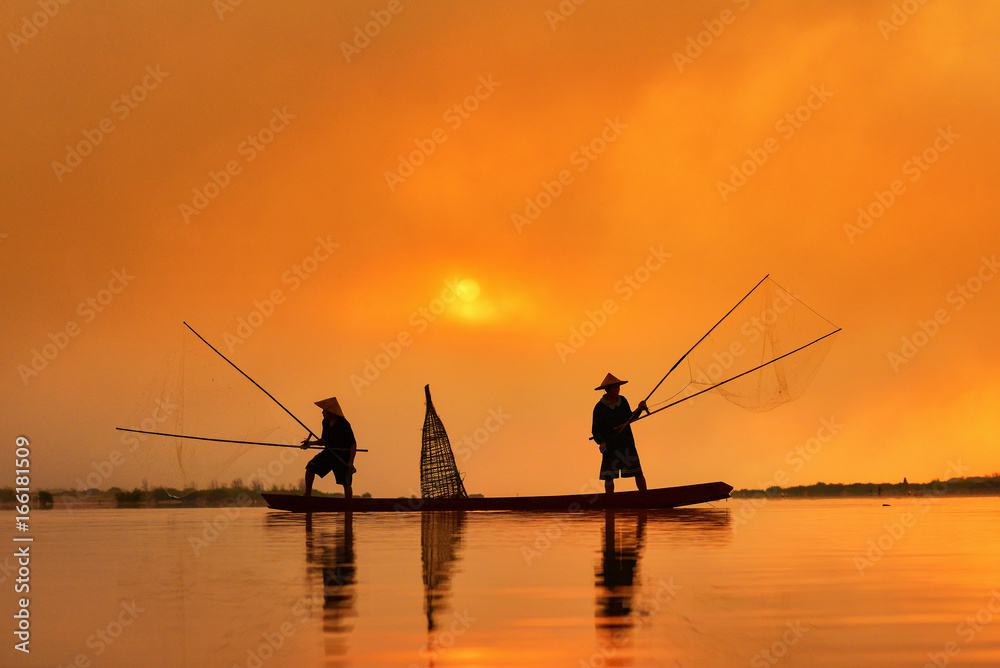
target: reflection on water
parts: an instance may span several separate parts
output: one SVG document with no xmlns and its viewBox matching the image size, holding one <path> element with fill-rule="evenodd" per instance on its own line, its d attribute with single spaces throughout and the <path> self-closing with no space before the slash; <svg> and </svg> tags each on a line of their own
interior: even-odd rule
<svg viewBox="0 0 1000 668">
<path fill-rule="evenodd" d="M 685 543 L 724 544 L 731 540 L 730 513 L 724 510 L 683 509 L 679 510 L 605 510 L 602 534 L 602 551 L 596 567 L 595 583 L 597 646 L 595 657 L 599 657 L 603 665 L 614 666 L 631 665 L 633 656 L 633 635 L 647 617 L 660 613 L 665 605 L 677 594 L 677 584 L 661 579 L 652 589 L 653 595 L 637 602 L 637 595 L 643 588 L 640 578 L 640 564 L 643 554 L 647 521 L 675 546 Z"/>
<path fill-rule="evenodd" d="M 349 654 L 351 633 L 354 628 L 353 621 L 357 616 L 357 562 L 354 544 L 354 514 L 321 514 L 319 522 L 314 522 L 313 514 L 307 513 L 304 520 L 307 580 L 322 596 L 324 645 L 328 665 L 341 666 L 351 665 L 343 659 Z M 458 569 L 460 544 L 466 512 L 422 512 L 420 516 L 421 555 L 427 640 L 419 653 L 432 667 L 438 654 L 450 649 L 454 634 L 435 633 L 447 610 L 453 575 Z M 270 525 L 283 526 L 297 520 L 297 516 L 281 515 L 268 521 Z"/>
<path fill-rule="evenodd" d="M 434 633 L 443 614 L 447 609 L 448 599 L 451 589 L 453 573 L 457 568 L 462 530 L 465 520 L 465 511 L 445 512 L 431 512 L 423 511 L 421 515 L 421 539 L 422 569 L 424 589 L 424 605 L 427 622 L 428 641 L 424 651 L 429 660 L 429 665 L 433 666 L 438 653 L 448 649 L 442 641 L 450 639 L 452 635 L 438 634 Z"/>
<path fill-rule="evenodd" d="M 632 516 L 620 513 L 616 531 L 616 513 L 612 510 L 606 510 L 603 532 L 603 549 L 601 562 L 597 570 L 596 580 L 597 588 L 597 627 L 606 631 L 632 626 L 633 587 L 637 574 L 639 561 L 642 550 L 644 528 L 647 518 L 646 511 L 639 511 Z"/>
<path fill-rule="evenodd" d="M 631 636 L 627 631 L 633 627 L 633 609 L 636 579 L 643 546 L 643 536 L 647 515 L 645 511 L 639 511 L 633 516 L 618 512 L 617 528 L 615 510 L 606 510 L 603 532 L 603 550 L 596 574 L 596 608 L 597 643 L 607 656 L 607 665 L 627 665 L 624 658 L 630 654 Z"/>
<path fill-rule="evenodd" d="M 353 627 L 349 621 L 357 616 L 356 605 L 356 569 L 353 530 L 353 514 L 349 512 L 344 514 L 332 535 L 328 530 L 314 530 L 312 513 L 307 513 L 305 517 L 305 538 L 306 560 L 310 572 L 319 574 L 322 580 L 316 585 L 322 588 L 324 621 L 323 626 L 326 643 L 326 654 L 334 659 L 343 658 L 348 651 L 347 638 Z M 334 660 L 329 665 L 351 665 L 340 660 Z"/>
<path fill-rule="evenodd" d="M 661 614 L 676 594 L 676 585 L 660 576 L 648 584 L 640 576 L 648 529 L 652 530 L 660 546 L 670 549 L 727 545 L 732 539 L 731 515 L 727 510 L 707 509 L 676 510 L 622 510 L 574 514 L 427 512 L 371 519 L 383 534 L 389 524 L 409 526 L 419 517 L 423 613 L 426 625 L 426 640 L 417 647 L 415 665 L 458 665 L 460 638 L 470 624 L 456 625 L 456 621 L 474 616 L 465 611 L 462 615 L 451 606 L 455 576 L 463 572 L 462 542 L 470 517 L 479 529 L 492 534 L 491 527 L 542 526 L 573 526 L 577 532 L 600 539 L 599 557 L 595 567 L 595 602 L 596 652 L 591 658 L 611 667 L 634 664 L 633 635 L 641 629 L 647 618 Z M 347 514 L 304 515 L 306 579 L 315 592 L 314 601 L 322 600 L 322 624 L 325 664 L 336 666 L 351 666 L 352 634 L 358 614 L 358 583 L 353 514 Z M 303 516 L 269 514 L 265 524 L 283 529 L 303 522 Z M 470 568 L 480 570 L 481 564 L 469 563 Z M 479 555 L 492 561 L 492 555 Z"/>
</svg>

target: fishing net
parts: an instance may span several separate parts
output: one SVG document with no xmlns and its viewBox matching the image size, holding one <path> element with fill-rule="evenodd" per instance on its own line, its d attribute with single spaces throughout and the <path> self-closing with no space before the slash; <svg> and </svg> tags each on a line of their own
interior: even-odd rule
<svg viewBox="0 0 1000 668">
<path fill-rule="evenodd" d="M 768 277 L 766 277 L 689 352 L 685 359 L 687 374 L 686 384 L 665 403 L 669 406 L 706 391 L 716 392 L 729 401 L 751 411 L 763 412 L 798 398 L 813 379 L 827 354 L 839 329 Z"/>
<path fill-rule="evenodd" d="M 271 403 L 269 399 L 209 348 L 186 332 L 179 335 L 131 409 L 122 419 L 122 427 L 148 431 L 238 440 L 284 443 L 292 443 L 297 435 L 280 425 L 287 422 Z M 121 432 L 121 442 L 134 460 L 144 481 L 150 489 L 157 487 L 180 490 L 198 487 L 227 486 L 235 479 L 250 473 L 257 467 L 241 466 L 236 462 L 254 451 L 254 446 L 197 441 L 154 435 Z"/>
<path fill-rule="evenodd" d="M 426 413 L 422 434 L 422 447 L 420 464 L 421 482 L 421 495 L 425 498 L 467 498 L 467 494 L 456 464 L 446 431 L 434 408 L 429 390 L 429 385 L 425 385 Z"/>
</svg>

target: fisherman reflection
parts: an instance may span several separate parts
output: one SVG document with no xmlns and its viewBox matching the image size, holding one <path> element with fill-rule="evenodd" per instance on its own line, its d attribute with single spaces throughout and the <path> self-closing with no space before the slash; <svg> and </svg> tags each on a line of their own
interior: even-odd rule
<svg viewBox="0 0 1000 668">
<path fill-rule="evenodd" d="M 627 632 L 634 624 L 633 607 L 639 561 L 643 546 L 646 510 L 636 511 L 634 524 L 627 522 L 627 516 L 618 510 L 619 524 L 616 531 L 616 511 L 606 509 L 602 558 L 596 572 L 596 624 L 598 632 L 598 646 L 607 659 L 609 665 L 621 665 L 620 660 L 626 646 L 631 644 L 631 638 Z"/>
<path fill-rule="evenodd" d="M 344 658 L 348 649 L 347 637 L 353 627 L 347 620 L 357 616 L 356 605 L 356 567 L 353 536 L 353 518 L 351 512 L 346 512 L 332 539 L 328 532 L 314 531 L 312 513 L 306 513 L 306 558 L 308 564 L 319 564 L 323 583 L 324 619 L 323 629 L 326 640 L 326 655 L 335 659 L 327 665 L 350 665 Z"/>
</svg>

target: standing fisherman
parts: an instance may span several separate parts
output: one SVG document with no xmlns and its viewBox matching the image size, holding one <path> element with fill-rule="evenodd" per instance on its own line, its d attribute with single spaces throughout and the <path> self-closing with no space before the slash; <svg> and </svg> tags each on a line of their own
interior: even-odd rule
<svg viewBox="0 0 1000 668">
<path fill-rule="evenodd" d="M 319 444 L 324 446 L 323 450 L 310 460 L 306 466 L 305 485 L 305 497 L 310 497 L 315 476 L 323 477 L 332 470 L 334 473 L 336 482 L 344 487 L 344 495 L 347 500 L 352 499 L 352 476 L 355 471 L 354 462 L 357 449 L 356 440 L 350 424 L 344 416 L 338 400 L 334 397 L 314 403 L 322 409 L 323 420 L 321 438 L 317 441 L 310 441 L 308 437 L 302 441 L 301 449 L 306 449 L 311 445 Z"/>
<path fill-rule="evenodd" d="M 594 408 L 592 428 L 593 437 L 603 455 L 600 474 L 600 478 L 605 480 L 605 489 L 608 494 L 614 492 L 614 478 L 635 477 L 638 491 L 646 491 L 647 487 L 635 445 L 633 434 L 630 426 L 624 426 L 639 416 L 643 410 L 648 410 L 644 400 L 639 403 L 637 409 L 633 412 L 625 398 L 620 395 L 620 386 L 628 382 L 620 380 L 608 372 L 602 384 L 594 389 L 606 391 Z"/>
</svg>

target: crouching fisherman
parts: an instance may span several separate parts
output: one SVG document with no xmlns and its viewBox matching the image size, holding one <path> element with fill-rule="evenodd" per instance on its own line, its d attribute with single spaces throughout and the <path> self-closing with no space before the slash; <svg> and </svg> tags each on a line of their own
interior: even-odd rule
<svg viewBox="0 0 1000 668">
<path fill-rule="evenodd" d="M 305 496 L 310 497 L 315 476 L 325 477 L 328 472 L 333 471 L 337 483 L 343 486 L 345 499 L 352 499 L 352 478 L 355 471 L 354 462 L 357 450 L 356 440 L 351 426 L 344 416 L 338 400 L 334 397 L 314 403 L 322 409 L 323 422 L 321 437 L 318 441 L 311 441 L 308 437 L 302 441 L 301 449 L 306 449 L 311 445 L 324 445 L 323 449 L 306 464 L 305 485 Z"/>
</svg>

